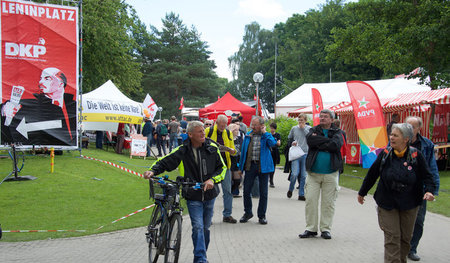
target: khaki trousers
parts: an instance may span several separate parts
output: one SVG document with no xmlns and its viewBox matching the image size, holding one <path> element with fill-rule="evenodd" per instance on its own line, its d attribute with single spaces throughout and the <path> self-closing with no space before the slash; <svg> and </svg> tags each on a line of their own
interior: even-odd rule
<svg viewBox="0 0 450 263">
<path fill-rule="evenodd" d="M 338 184 L 338 180 L 339 172 L 337 171 L 329 174 L 320 174 L 312 172 L 309 172 L 306 179 L 305 190 L 305 195 L 306 201 L 305 208 L 306 230 L 316 232 L 319 230 L 318 223 L 319 197 L 321 201 L 320 208 L 320 231 L 330 231 L 331 229 L 333 219 L 335 210 L 335 203 L 337 196 L 339 187 Z"/>
<path fill-rule="evenodd" d="M 418 210 L 418 207 L 408 210 L 402 211 L 395 209 L 387 210 L 377 206 L 379 226 L 384 233 L 384 262 L 388 263 L 407 262 L 407 256 L 410 250 L 410 241 L 412 237 L 415 222 Z"/>
</svg>

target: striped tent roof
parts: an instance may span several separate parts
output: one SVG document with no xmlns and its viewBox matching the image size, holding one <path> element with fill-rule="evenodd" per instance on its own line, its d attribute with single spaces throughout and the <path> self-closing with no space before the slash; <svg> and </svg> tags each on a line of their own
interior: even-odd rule
<svg viewBox="0 0 450 263">
<path fill-rule="evenodd" d="M 346 102 L 344 106 L 336 110 L 335 111 L 336 114 L 353 114 L 353 108 L 350 102 Z M 385 112 L 385 105 L 389 103 L 392 99 L 393 98 L 380 98 L 380 103 L 382 107 L 384 112 Z"/>
<path fill-rule="evenodd" d="M 414 93 L 400 94 L 399 96 L 392 100 L 387 104 L 383 106 L 384 110 L 388 112 L 401 111 L 418 105 L 427 104 L 450 104 L 450 88 L 445 88 L 447 89 L 442 89 L 426 91 Z"/>
<path fill-rule="evenodd" d="M 303 107 L 290 112 L 288 114 L 289 117 L 297 117 L 300 113 L 311 114 L 312 114 L 312 106 L 306 106 L 308 107 Z M 343 101 L 339 103 L 334 105 L 324 105 L 324 109 L 329 109 L 333 111 L 346 107 L 352 103 L 349 102 Z"/>
</svg>

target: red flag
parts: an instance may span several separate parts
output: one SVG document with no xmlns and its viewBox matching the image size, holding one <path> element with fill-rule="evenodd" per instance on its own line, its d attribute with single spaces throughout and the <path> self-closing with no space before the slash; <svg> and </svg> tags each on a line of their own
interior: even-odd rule
<svg viewBox="0 0 450 263">
<path fill-rule="evenodd" d="M 184 97 L 182 97 L 180 101 L 180 105 L 179 110 L 182 110 L 184 106 L 183 102 L 184 104 Z"/>
<path fill-rule="evenodd" d="M 259 99 L 258 104 L 258 116 L 262 116 L 262 110 L 261 103 L 261 99 Z"/>
<path fill-rule="evenodd" d="M 319 119 L 320 113 L 323 109 L 323 105 L 321 95 L 319 91 L 317 89 L 313 88 L 311 89 L 312 93 L 312 104 L 313 122 L 313 126 L 319 125 L 320 121 Z"/>
<path fill-rule="evenodd" d="M 253 100 L 255 100 L 256 102 L 257 98 L 255 94 Z"/>
<path fill-rule="evenodd" d="M 347 85 L 352 104 L 355 119 L 360 142 L 363 168 L 369 168 L 375 160 L 380 149 L 386 147 L 388 143 L 384 117 L 379 99 L 376 93 L 371 86 L 364 82 L 360 81 L 348 81 Z"/>
</svg>

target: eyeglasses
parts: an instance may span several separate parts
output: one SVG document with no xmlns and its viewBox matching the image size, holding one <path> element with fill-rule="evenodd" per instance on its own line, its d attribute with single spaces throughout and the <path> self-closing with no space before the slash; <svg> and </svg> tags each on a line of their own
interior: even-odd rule
<svg viewBox="0 0 450 263">
<path fill-rule="evenodd" d="M 211 126 L 213 124 L 208 123 L 203 124 L 206 126 Z"/>
</svg>

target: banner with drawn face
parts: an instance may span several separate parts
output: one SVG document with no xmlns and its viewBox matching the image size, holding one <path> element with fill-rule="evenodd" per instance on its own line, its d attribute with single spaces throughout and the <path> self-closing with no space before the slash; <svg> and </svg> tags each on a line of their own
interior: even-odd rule
<svg viewBox="0 0 450 263">
<path fill-rule="evenodd" d="M 1 20 L 1 87 L 0 91 L 1 115 L 1 133 L 0 144 L 5 145 L 13 143 L 25 146 L 55 146 L 59 148 L 77 148 L 78 143 L 77 128 L 78 60 L 78 7 L 43 4 L 22 1 L 0 0 Z"/>
</svg>

